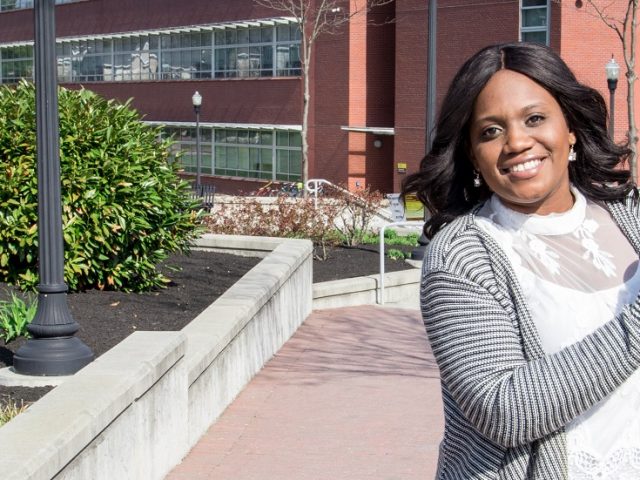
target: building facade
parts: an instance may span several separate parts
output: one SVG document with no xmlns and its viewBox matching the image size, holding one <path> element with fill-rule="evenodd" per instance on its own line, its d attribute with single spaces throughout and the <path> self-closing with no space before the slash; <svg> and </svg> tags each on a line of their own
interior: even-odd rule
<svg viewBox="0 0 640 480">
<path fill-rule="evenodd" d="M 282 12 L 257 5 L 253 0 L 58 0 L 56 9 L 58 77 L 61 84 L 70 88 L 88 88 L 103 96 L 124 101 L 129 99 L 147 122 L 162 126 L 164 135 L 173 137 L 186 175 L 195 175 L 197 159 L 195 113 L 190 99 L 196 90 L 203 98 L 200 114 L 200 147 L 202 182 L 215 184 L 219 192 L 250 192 L 267 182 L 293 182 L 301 180 L 303 92 L 300 27 L 296 20 Z M 429 0 L 397 0 L 355 16 L 338 33 L 321 35 L 314 47 L 310 74 L 309 149 L 309 178 L 321 178 L 356 189 L 370 187 L 387 193 L 398 192 L 405 176 L 418 168 L 426 146 Z M 591 12 L 587 1 L 505 0 L 488 3 L 483 0 L 439 0 L 437 8 L 437 103 L 441 101 L 456 70 L 469 55 L 491 43 L 524 40 L 548 44 L 563 56 L 581 80 L 599 89 L 608 100 L 604 65 L 613 53 L 623 67 L 621 44 L 615 33 Z M 33 76 L 33 0 L 0 0 L 0 83 L 11 83 Z M 616 138 L 623 138 L 629 122 L 626 116 L 626 85 L 622 74 L 616 98 Z M 338 8 L 353 12 L 362 2 L 343 0 Z"/>
</svg>

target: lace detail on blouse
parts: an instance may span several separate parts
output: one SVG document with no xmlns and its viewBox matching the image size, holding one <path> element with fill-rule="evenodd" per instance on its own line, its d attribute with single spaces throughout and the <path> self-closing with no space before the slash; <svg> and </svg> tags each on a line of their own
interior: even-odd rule
<svg viewBox="0 0 640 480">
<path fill-rule="evenodd" d="M 552 354 L 582 339 L 622 310 L 624 305 L 632 301 L 640 290 L 640 274 L 637 255 L 606 210 L 572 189 L 575 200 L 574 206 L 568 212 L 545 216 L 520 214 L 505 207 L 495 195 L 483 206 L 477 216 L 478 224 L 503 247 L 512 264 L 520 282 L 545 352 Z M 570 480 L 640 479 L 640 372 L 636 372 L 619 388 L 566 426 Z"/>
</svg>

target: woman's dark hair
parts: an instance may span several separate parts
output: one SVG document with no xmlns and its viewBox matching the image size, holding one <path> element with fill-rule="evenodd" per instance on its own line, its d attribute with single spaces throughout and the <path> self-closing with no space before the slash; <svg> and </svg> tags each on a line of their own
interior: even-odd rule
<svg viewBox="0 0 640 480">
<path fill-rule="evenodd" d="M 570 129 L 575 135 L 577 160 L 569 164 L 570 180 L 586 197 L 595 200 L 616 200 L 625 197 L 633 188 L 630 172 L 619 167 L 631 152 L 624 146 L 616 145 L 607 135 L 607 109 L 602 96 L 595 90 L 579 83 L 570 69 L 559 56 L 546 46 L 530 43 L 509 43 L 486 47 L 467 60 L 453 79 L 441 108 L 431 149 L 421 162 L 420 171 L 407 177 L 402 186 L 403 195 L 416 194 L 431 214 L 425 225 L 425 234 L 430 239 L 446 223 L 472 209 L 475 204 L 491 196 L 490 190 L 484 185 L 479 188 L 473 186 L 473 166 L 470 159 L 469 126 L 475 100 L 493 75 L 500 70 L 507 69 L 525 75 L 546 89 L 560 105 Z"/>
</svg>

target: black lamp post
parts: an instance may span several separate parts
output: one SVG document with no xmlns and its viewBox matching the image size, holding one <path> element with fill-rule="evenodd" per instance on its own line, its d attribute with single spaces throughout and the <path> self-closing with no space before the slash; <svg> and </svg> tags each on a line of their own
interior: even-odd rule
<svg viewBox="0 0 640 480">
<path fill-rule="evenodd" d="M 60 173 L 59 142 L 55 29 L 55 0 L 36 0 L 34 8 L 35 34 L 35 44 L 34 51 L 36 96 L 38 195 L 39 268 L 40 281 L 37 312 L 33 321 L 27 328 L 32 337 L 14 355 L 14 370 L 21 374 L 47 376 L 56 376 L 73 374 L 93 360 L 93 353 L 81 340 L 73 336 L 79 327 L 72 317 L 68 307 L 66 295 L 68 288 L 64 281 L 64 265 Z"/>
<path fill-rule="evenodd" d="M 620 67 L 614 59 L 612 54 L 611 60 L 607 63 L 605 67 L 607 78 L 608 87 L 610 95 L 610 107 L 609 130 L 609 135 L 612 140 L 614 137 L 614 107 L 615 91 L 617 87 L 618 79 L 619 75 Z"/>
<path fill-rule="evenodd" d="M 435 131 L 436 110 L 437 54 L 437 11 L 438 5 L 437 0 L 429 0 L 428 13 L 428 65 L 427 98 L 426 139 L 426 154 L 430 151 L 432 144 Z M 410 256 L 411 260 L 422 261 L 426 252 L 426 246 L 430 243 L 423 231 L 418 240 L 418 246 L 412 250 Z M 427 212 L 425 207 L 425 222 Z"/>
<path fill-rule="evenodd" d="M 192 102 L 196 116 L 196 151 L 197 161 L 196 184 L 196 189 L 199 195 L 202 195 L 201 188 L 201 157 L 200 134 L 200 111 L 202 103 L 202 96 L 196 91 L 192 97 Z"/>
</svg>

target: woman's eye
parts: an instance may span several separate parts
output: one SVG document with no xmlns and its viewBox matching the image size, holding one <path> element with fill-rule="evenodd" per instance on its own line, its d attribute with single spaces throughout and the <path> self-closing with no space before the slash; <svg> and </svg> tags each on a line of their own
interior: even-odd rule
<svg viewBox="0 0 640 480">
<path fill-rule="evenodd" d="M 492 138 L 496 136 L 500 133 L 500 129 L 497 127 L 488 127 L 481 132 L 481 137 L 484 139 L 488 139 Z"/>
<path fill-rule="evenodd" d="M 541 115 L 536 115 L 538 114 L 530 116 L 527 120 L 527 123 L 530 125 L 536 125 L 540 123 L 544 120 L 544 117 Z"/>
</svg>

